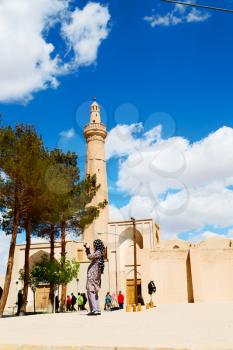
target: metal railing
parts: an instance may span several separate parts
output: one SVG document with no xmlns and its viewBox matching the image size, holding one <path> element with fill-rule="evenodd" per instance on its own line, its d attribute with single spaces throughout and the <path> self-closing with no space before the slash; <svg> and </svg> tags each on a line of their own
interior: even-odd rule
<svg viewBox="0 0 233 350">
<path fill-rule="evenodd" d="M 106 130 L 106 125 L 103 123 L 88 123 L 90 124 L 86 124 L 84 130 L 85 131 L 95 129 L 99 129 Z"/>
</svg>

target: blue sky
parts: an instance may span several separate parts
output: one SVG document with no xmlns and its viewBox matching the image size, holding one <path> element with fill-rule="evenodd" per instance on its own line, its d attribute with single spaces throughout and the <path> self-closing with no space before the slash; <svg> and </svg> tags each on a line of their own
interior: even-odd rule
<svg viewBox="0 0 233 350">
<path fill-rule="evenodd" d="M 9 88 L 5 95 L 0 93 L 0 109 L 5 124 L 27 123 L 34 124 L 49 148 L 60 147 L 66 150 L 70 149 L 80 154 L 80 165 L 84 171 L 85 147 L 81 129 L 89 120 L 88 106 L 94 95 L 102 107 L 102 116 L 109 130 L 115 130 L 118 124 L 132 125 L 136 123 L 142 127 L 140 131 L 126 129 L 134 145 L 132 150 L 113 154 L 110 146 L 108 166 L 110 201 L 114 212 L 135 199 L 136 194 L 130 191 L 125 182 L 124 166 L 137 148 L 136 141 L 147 140 L 152 148 L 155 141 L 148 141 L 146 133 L 161 124 L 160 138 L 167 140 L 175 136 L 189 141 L 189 148 L 197 141 L 207 139 L 209 134 L 216 132 L 224 126 L 228 127 L 227 131 L 219 132 L 213 141 L 216 147 L 227 137 L 231 138 L 231 129 L 233 125 L 233 106 L 232 102 L 233 74 L 233 47 L 232 43 L 233 27 L 233 14 L 201 10 L 197 12 L 157 1 L 132 1 L 116 0 L 114 1 L 99 1 L 97 15 L 104 9 L 108 12 L 101 20 L 106 32 L 90 50 L 97 50 L 97 54 L 81 60 L 77 46 L 81 43 L 74 35 L 74 29 L 65 27 L 62 37 L 60 32 L 65 20 L 60 12 L 56 23 L 47 25 L 43 16 L 38 20 L 43 30 L 43 34 L 39 33 L 47 44 L 51 43 L 54 48 L 50 56 L 54 58 L 57 54 L 61 59 L 59 70 L 52 71 L 51 76 L 55 77 L 57 88 L 51 87 L 52 83 L 44 78 L 43 88 L 37 87 L 25 93 L 23 87 L 16 99 L 14 87 L 16 74 L 26 69 L 16 58 L 12 65 L 17 67 L 16 73 L 9 70 Z M 183 227 L 180 223 L 174 230 L 174 234 L 186 239 L 193 235 L 199 237 L 200 233 L 210 232 L 229 235 L 233 225 L 228 217 L 222 222 L 211 222 L 211 218 L 202 221 L 201 228 L 191 224 Z M 88 1 L 75 1 L 55 0 L 62 5 L 65 16 L 70 16 L 79 8 L 82 12 L 88 5 Z M 8 61 L 6 53 L 6 60 L 0 63 L 0 88 L 4 90 L 8 76 Z M 226 165 L 226 172 L 212 182 L 212 185 L 221 182 L 222 190 L 231 185 L 229 171 Z M 166 192 L 165 201 L 168 195 L 178 195 L 174 185 L 158 188 L 158 196 Z M 208 184 L 206 181 L 189 185 L 191 192 Z M 215 1 L 215 5 L 233 7 L 231 0 Z M 30 48 L 30 41 L 20 48 L 26 58 Z M 60 133 L 73 129 L 71 138 L 62 137 Z M 164 224 L 165 231 L 169 232 L 168 237 L 172 236 L 171 226 Z M 4 28 L 7 32 L 11 20 L 9 16 Z M 5 7 L 7 2 L 0 6 L 0 19 Z M 43 6 L 49 4 L 52 0 L 43 0 Z M 32 15 L 37 16 L 38 10 L 33 9 Z M 9 40 L 16 40 L 14 35 L 9 35 Z M 27 6 L 32 6 L 27 0 L 23 0 Z M 66 64 L 72 66 L 64 72 Z M 58 14 L 55 9 L 50 17 Z M 217 165 L 212 171 L 218 173 Z M 10 58 L 14 60 L 14 49 Z M 145 215 L 152 212 L 145 209 Z M 21 81 L 25 78 L 22 72 Z M 228 143 L 223 151 L 229 148 Z"/>
</svg>

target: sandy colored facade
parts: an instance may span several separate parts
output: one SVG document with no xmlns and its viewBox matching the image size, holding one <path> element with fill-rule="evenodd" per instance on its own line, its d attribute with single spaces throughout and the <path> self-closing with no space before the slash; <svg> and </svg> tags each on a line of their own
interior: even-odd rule
<svg viewBox="0 0 233 350">
<path fill-rule="evenodd" d="M 233 281 L 232 277 L 233 265 L 233 245 L 231 239 L 217 238 L 212 238 L 197 244 L 192 244 L 179 240 L 158 241 L 158 228 L 152 220 L 137 220 L 138 289 L 146 301 L 150 301 L 147 291 L 148 282 L 153 278 L 157 287 L 157 292 L 155 297 L 156 303 L 181 303 L 225 301 L 233 301 Z M 102 307 L 104 302 L 104 297 L 107 291 L 114 292 L 122 291 L 126 297 L 127 303 L 132 303 L 134 298 L 133 283 L 133 246 L 131 221 L 127 222 L 112 222 L 108 224 L 108 229 L 118 232 L 109 246 L 109 256 L 105 263 L 105 271 L 102 277 L 102 289 L 100 295 Z M 68 285 L 67 294 L 85 292 L 86 274 L 89 262 L 86 260 L 83 242 L 67 241 L 67 258 L 74 259 L 80 262 L 80 271 L 78 277 L 78 283 L 75 279 Z M 25 245 L 17 245 L 11 286 L 6 311 L 10 311 L 16 300 L 17 290 L 22 287 L 17 283 L 19 269 L 23 268 Z M 32 243 L 30 255 L 30 262 L 31 266 L 41 259 L 43 254 L 49 254 L 49 243 Z M 36 310 L 46 310 L 48 301 L 48 286 L 42 286 L 36 290 Z M 33 293 L 29 289 L 28 302 L 28 310 L 33 310 Z M 55 251 L 55 258 L 59 259 L 61 245 L 57 241 Z"/>
<path fill-rule="evenodd" d="M 233 301 L 233 241 L 225 238 L 212 238 L 196 244 L 180 240 L 161 240 L 160 235 L 160 228 L 152 219 L 136 220 L 137 266 L 137 274 L 138 294 L 142 295 L 145 301 L 149 301 L 147 286 L 150 280 L 154 280 L 157 287 L 155 299 L 157 303 L 185 303 L 219 301 Z M 97 220 L 84 232 L 83 241 L 68 241 L 66 247 L 68 259 L 74 259 L 80 262 L 80 271 L 77 279 L 73 280 L 67 287 L 67 294 L 85 292 L 86 278 L 88 263 L 83 245 L 84 241 L 92 243 L 95 238 L 101 238 L 107 246 L 107 258 L 105 264 L 105 271 L 102 277 L 102 286 L 100 297 L 102 308 L 104 301 L 104 297 L 107 291 L 118 293 L 121 289 L 126 298 L 126 303 L 134 303 L 134 284 L 133 225 L 132 221 L 125 221 L 109 222 L 108 205 L 101 212 Z M 94 201 L 95 204 L 108 198 L 108 194 L 104 145 L 107 134 L 106 127 L 101 121 L 99 106 L 95 100 L 90 107 L 90 123 L 83 129 L 87 144 L 86 174 L 97 174 L 97 183 L 102 185 Z M 23 268 L 25 245 L 16 245 L 15 260 L 9 296 L 6 310 L 10 310 L 16 301 L 18 289 L 21 288 L 18 278 L 19 269 Z M 49 243 L 33 243 L 30 249 L 30 266 L 39 261 L 44 254 L 49 254 Z M 47 310 L 49 286 L 40 286 L 36 291 L 36 310 Z M 28 301 L 28 311 L 33 309 L 33 293 L 29 290 Z M 61 249 L 60 242 L 56 242 L 55 251 L 55 258 L 59 260 Z M 0 281 L 0 286 L 4 282 Z"/>
<path fill-rule="evenodd" d="M 105 141 L 107 134 L 106 125 L 101 122 L 100 112 L 100 108 L 98 104 L 95 99 L 94 100 L 90 107 L 90 122 L 85 126 L 84 131 L 84 136 L 86 140 L 86 175 L 96 175 L 97 183 L 101 185 L 94 199 L 93 200 L 93 204 L 96 205 L 104 200 L 108 201 L 107 173 L 106 172 L 105 147 Z M 86 243 L 92 243 L 94 239 L 98 238 L 98 233 L 107 232 L 109 217 L 109 209 L 107 204 L 104 209 L 102 209 L 100 214 L 98 218 L 85 230 L 84 234 Z M 103 239 L 107 246 L 107 236 L 105 235 Z"/>
</svg>

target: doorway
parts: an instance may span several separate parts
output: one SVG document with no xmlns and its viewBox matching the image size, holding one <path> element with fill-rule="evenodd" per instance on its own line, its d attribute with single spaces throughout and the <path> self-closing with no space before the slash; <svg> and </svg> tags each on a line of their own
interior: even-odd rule
<svg viewBox="0 0 233 350">
<path fill-rule="evenodd" d="M 36 310 L 43 310 L 43 311 L 48 309 L 49 299 L 49 290 L 50 290 L 49 286 L 40 286 L 36 288 Z"/>
<path fill-rule="evenodd" d="M 135 300 L 134 285 L 134 279 L 127 279 L 126 282 L 126 299 L 127 305 L 132 304 L 134 304 Z M 140 295 L 141 295 L 141 279 L 137 279 L 137 294 Z"/>
</svg>

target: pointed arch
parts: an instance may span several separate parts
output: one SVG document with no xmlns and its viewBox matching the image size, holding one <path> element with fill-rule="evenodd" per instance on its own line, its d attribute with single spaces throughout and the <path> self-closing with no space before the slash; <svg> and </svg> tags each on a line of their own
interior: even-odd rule
<svg viewBox="0 0 233 350">
<path fill-rule="evenodd" d="M 49 259 L 50 255 L 48 252 L 41 250 L 38 251 L 30 256 L 29 261 L 29 269 L 31 270 L 34 265 L 39 263 L 42 259 L 46 257 L 47 258 Z"/>
<path fill-rule="evenodd" d="M 133 240 L 133 229 L 132 227 L 128 227 L 120 233 L 119 238 L 119 245 L 123 244 L 126 240 L 134 241 Z M 140 249 L 143 249 L 143 237 L 140 231 L 136 229 L 136 243 Z"/>
</svg>

